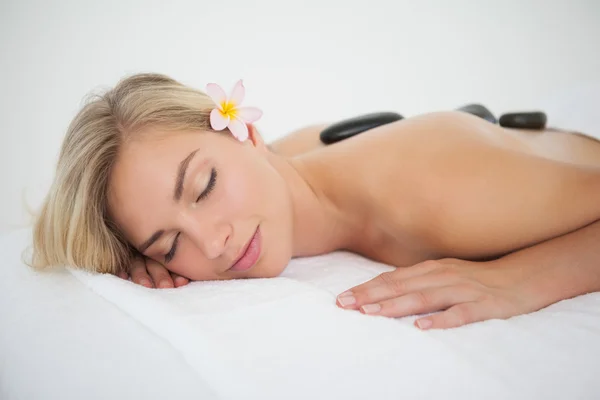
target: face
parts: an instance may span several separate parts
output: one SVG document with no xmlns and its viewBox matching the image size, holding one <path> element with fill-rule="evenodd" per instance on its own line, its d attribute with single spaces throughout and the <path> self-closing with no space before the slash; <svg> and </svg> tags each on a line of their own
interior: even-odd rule
<svg viewBox="0 0 600 400">
<path fill-rule="evenodd" d="M 110 213 L 130 243 L 148 257 L 161 263 L 169 270 L 193 280 L 211 280 L 272 277 L 279 275 L 289 262 L 292 252 L 292 204 L 287 184 L 269 161 L 268 151 L 255 130 L 251 130 L 251 138 L 242 144 L 225 131 L 220 133 L 196 131 L 165 132 L 155 129 L 135 136 L 140 138 L 124 144 L 111 174 L 108 197 Z"/>
</svg>

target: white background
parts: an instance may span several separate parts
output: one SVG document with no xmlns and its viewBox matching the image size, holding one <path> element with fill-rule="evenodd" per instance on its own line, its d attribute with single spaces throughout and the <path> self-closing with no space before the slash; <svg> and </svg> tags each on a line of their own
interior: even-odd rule
<svg viewBox="0 0 600 400">
<path fill-rule="evenodd" d="M 600 79 L 600 1 L 442 1 L 315 0 L 301 1 L 200 0 L 190 1 L 88 1 L 0 0 L 0 164 L 1 182 L 0 233 L 28 224 L 25 202 L 36 208 L 50 185 L 59 147 L 66 129 L 85 95 L 93 89 L 114 85 L 123 75 L 145 71 L 161 72 L 201 89 L 210 81 L 228 88 L 238 79 L 243 77 L 247 90 L 246 104 L 258 106 L 266 113 L 257 125 L 269 141 L 303 125 L 340 119 L 372 111 L 397 111 L 406 116 L 435 110 L 455 108 L 470 102 L 482 102 L 497 114 L 512 110 L 538 108 L 539 100 L 568 87 Z"/>
</svg>

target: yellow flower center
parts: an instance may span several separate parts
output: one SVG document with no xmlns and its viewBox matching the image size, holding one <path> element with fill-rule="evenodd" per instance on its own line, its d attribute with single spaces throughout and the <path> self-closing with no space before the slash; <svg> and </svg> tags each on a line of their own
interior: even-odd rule
<svg viewBox="0 0 600 400">
<path fill-rule="evenodd" d="M 237 114 L 237 109 L 234 103 L 226 101 L 224 101 L 221 105 L 221 113 L 223 116 L 227 116 L 231 119 L 235 118 Z"/>
</svg>

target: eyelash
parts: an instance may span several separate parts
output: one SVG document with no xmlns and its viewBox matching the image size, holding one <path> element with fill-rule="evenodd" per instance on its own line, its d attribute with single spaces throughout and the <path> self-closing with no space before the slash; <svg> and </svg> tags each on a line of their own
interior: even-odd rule
<svg viewBox="0 0 600 400">
<path fill-rule="evenodd" d="M 208 197 L 213 190 L 216 184 L 217 172 L 215 168 L 212 168 L 210 177 L 209 182 L 205 190 L 200 194 L 196 200 L 196 202 L 204 199 Z M 174 239 L 173 244 L 171 248 L 168 253 L 164 255 L 164 263 L 167 264 L 174 258 L 177 247 L 179 237 L 181 233 L 180 231 Z"/>
<path fill-rule="evenodd" d="M 164 257 L 164 263 L 167 264 L 173 259 L 177 246 L 179 237 L 181 233 L 180 231 L 175 237 L 173 244 L 170 250 Z"/>
<path fill-rule="evenodd" d="M 210 177 L 209 182 L 205 190 L 200 194 L 196 200 L 196 202 L 197 202 L 208 197 L 208 196 L 212 191 L 213 190 L 216 183 L 217 176 L 217 172 L 215 168 L 212 168 Z"/>
</svg>

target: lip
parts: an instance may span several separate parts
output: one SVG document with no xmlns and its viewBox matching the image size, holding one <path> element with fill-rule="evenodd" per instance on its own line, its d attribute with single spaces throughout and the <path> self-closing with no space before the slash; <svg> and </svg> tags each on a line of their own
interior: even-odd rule
<svg viewBox="0 0 600 400">
<path fill-rule="evenodd" d="M 261 237 L 260 226 L 259 226 L 252 237 L 244 247 L 240 255 L 229 270 L 232 271 L 244 271 L 248 270 L 254 266 L 259 258 L 261 254 Z"/>
</svg>

